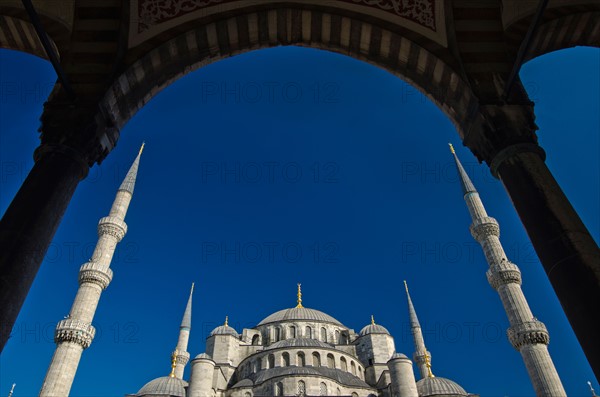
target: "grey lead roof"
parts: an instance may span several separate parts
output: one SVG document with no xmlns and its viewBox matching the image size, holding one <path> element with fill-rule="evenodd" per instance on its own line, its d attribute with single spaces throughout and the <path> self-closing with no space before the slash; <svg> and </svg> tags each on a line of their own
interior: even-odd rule
<svg viewBox="0 0 600 397">
<path fill-rule="evenodd" d="M 325 343 L 315 339 L 305 338 L 296 338 L 292 339 L 287 339 L 276 342 L 268 346 L 266 349 L 267 350 L 282 348 L 297 347 L 311 347 L 328 348 L 332 348 L 333 346 L 327 343 Z"/>
<path fill-rule="evenodd" d="M 315 321 L 332 323 L 341 326 L 343 326 L 338 320 L 318 310 L 301 307 L 302 308 L 296 307 L 278 311 L 270 315 L 261 321 L 258 325 L 263 325 L 268 323 L 297 320 L 304 321 Z"/>
<path fill-rule="evenodd" d="M 187 382 L 175 377 L 164 376 L 153 380 L 142 387 L 136 395 L 140 397 L 145 396 L 155 396 L 160 395 L 180 397 L 185 397 L 185 386 L 187 386 Z"/>
<path fill-rule="evenodd" d="M 119 190 L 126 191 L 133 194 L 138 171 L 139 163 L 142 151 L 141 149 L 130 168 L 127 174 L 119 188 Z"/>
<path fill-rule="evenodd" d="M 463 388 L 453 381 L 440 377 L 429 377 L 421 379 L 417 383 L 417 389 L 419 397 L 424 397 L 441 395 L 446 396 L 467 396 L 468 394 Z"/>
</svg>

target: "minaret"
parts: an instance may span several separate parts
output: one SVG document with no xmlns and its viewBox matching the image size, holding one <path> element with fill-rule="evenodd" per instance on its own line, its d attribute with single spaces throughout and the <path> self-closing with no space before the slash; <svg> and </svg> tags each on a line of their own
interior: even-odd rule
<svg viewBox="0 0 600 397">
<path fill-rule="evenodd" d="M 510 325 L 507 331 L 509 340 L 513 347 L 521 353 L 527 370 L 537 396 L 567 396 L 548 351 L 549 334 L 544 324 L 536 319 L 532 313 L 521 289 L 521 274 L 519 268 L 513 263 L 508 260 L 499 239 L 499 224 L 494 218 L 488 216 L 477 191 L 462 166 L 451 144 L 449 144 L 456 164 L 465 201 L 472 219 L 470 230 L 472 235 L 481 245 L 489 267 L 486 274 L 490 284 L 498 293 L 508 317 Z"/>
<path fill-rule="evenodd" d="M 176 365 L 174 371 L 171 376 L 183 379 L 184 369 L 189 360 L 190 355 L 187 350 L 191 325 L 192 303 L 192 298 L 194 287 L 194 283 L 192 283 L 190 294 L 180 327 L 178 342 L 175 350 L 172 355 L 176 357 Z"/>
<path fill-rule="evenodd" d="M 127 226 L 124 220 L 133 194 L 140 158 L 144 145 L 143 143 L 140 150 L 119 189 L 108 216 L 100 219 L 98 226 L 98 241 L 91 259 L 81 266 L 79 274 L 79 288 L 68 316 L 57 324 L 54 339 L 57 346 L 40 392 L 40 397 L 68 397 L 83 350 L 90 346 L 95 334 L 95 328 L 91 325 L 102 291 L 106 289 L 112 279 L 113 273 L 110 267 L 111 262 L 117 243 L 121 241 L 127 231 Z"/>
<path fill-rule="evenodd" d="M 418 318 L 411 299 L 406 281 L 404 282 L 408 303 L 408 307 L 411 330 L 415 347 L 415 351 L 413 355 L 413 358 L 419 369 L 420 373 L 422 379 L 428 377 L 433 377 L 431 369 L 431 353 L 426 349 L 422 332 Z"/>
</svg>

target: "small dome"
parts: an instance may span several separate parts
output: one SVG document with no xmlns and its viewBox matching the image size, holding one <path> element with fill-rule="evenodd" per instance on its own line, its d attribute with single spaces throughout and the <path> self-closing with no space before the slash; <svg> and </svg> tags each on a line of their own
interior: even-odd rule
<svg viewBox="0 0 600 397">
<path fill-rule="evenodd" d="M 394 353 L 390 359 L 390 360 L 399 359 L 410 359 L 407 356 L 401 353 L 396 353 L 398 352 Z"/>
<path fill-rule="evenodd" d="M 468 393 L 460 386 L 456 383 L 448 379 L 439 377 L 428 377 L 422 379 L 417 382 L 417 389 L 419 397 L 436 396 L 440 395 L 447 396 L 468 396 Z"/>
<path fill-rule="evenodd" d="M 212 360 L 212 357 L 206 353 L 200 353 L 202 354 L 198 354 L 194 359 L 207 359 Z"/>
<path fill-rule="evenodd" d="M 136 396 L 156 396 L 161 395 L 179 397 L 185 397 L 185 387 L 188 383 L 178 378 L 165 376 L 155 379 L 149 382 L 140 389 Z"/>
<path fill-rule="evenodd" d="M 366 326 L 360 331 L 359 336 L 363 336 L 369 334 L 385 334 L 389 335 L 389 331 L 384 327 L 378 324 L 370 324 Z"/>
<path fill-rule="evenodd" d="M 305 321 L 312 321 L 332 323 L 341 326 L 343 326 L 338 320 L 320 311 L 303 307 L 296 307 L 278 311 L 264 318 L 258 325 L 262 325 L 275 322 L 290 321 L 294 320 Z"/>
<path fill-rule="evenodd" d="M 235 338 L 239 338 L 239 334 L 237 333 L 235 329 L 227 325 L 223 325 L 216 327 L 210 334 L 210 336 L 219 335 L 231 335 L 237 337 Z"/>
</svg>

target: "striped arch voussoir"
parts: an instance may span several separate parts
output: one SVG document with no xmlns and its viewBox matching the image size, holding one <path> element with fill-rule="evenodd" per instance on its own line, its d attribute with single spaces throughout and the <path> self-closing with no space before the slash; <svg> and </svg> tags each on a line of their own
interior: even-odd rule
<svg viewBox="0 0 600 397">
<path fill-rule="evenodd" d="M 312 10 L 280 8 L 230 17 L 197 27 L 158 46 L 133 63 L 114 83 L 102 102 L 107 114 L 115 116 L 115 124 L 119 129 L 146 103 L 157 93 L 173 81 L 193 70 L 224 58 L 253 50 L 283 45 L 296 45 L 332 51 L 360 59 L 385 69 L 409 82 L 435 103 L 449 116 L 461 134 L 464 127 L 470 122 L 469 117 L 476 101 L 468 86 L 457 73 L 435 55 L 408 39 L 376 25 L 344 16 Z"/>
</svg>

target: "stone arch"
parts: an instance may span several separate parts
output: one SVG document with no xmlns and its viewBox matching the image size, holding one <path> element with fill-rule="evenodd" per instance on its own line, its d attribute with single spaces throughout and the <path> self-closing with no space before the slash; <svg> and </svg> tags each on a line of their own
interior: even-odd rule
<svg viewBox="0 0 600 397">
<path fill-rule="evenodd" d="M 348 371 L 347 362 L 346 358 L 345 357 L 341 357 L 340 360 L 340 364 L 341 370 L 346 372 Z"/>
<path fill-rule="evenodd" d="M 297 366 L 299 367 L 303 367 L 306 365 L 305 354 L 301 351 L 297 353 Z"/>
<path fill-rule="evenodd" d="M 544 12 L 542 20 L 536 30 L 524 59 L 524 63 L 550 52 L 577 46 L 585 46 L 600 47 L 600 28 L 597 21 L 600 20 L 600 5 L 589 2 L 580 1 L 576 5 L 564 0 L 560 0 L 548 5 Z M 526 11 L 517 16 L 513 20 L 505 22 L 506 34 L 512 45 L 518 47 L 523 39 L 535 12 L 535 3 L 517 6 L 517 9 L 525 7 Z"/>
<path fill-rule="evenodd" d="M 0 48 L 10 49 L 27 53 L 48 60 L 48 57 L 40 41 L 32 23 L 29 22 L 29 18 L 24 10 L 10 7 L 0 7 Z M 59 50 L 60 44 L 69 40 L 70 32 L 69 28 L 57 20 L 46 15 L 40 11 L 38 6 L 37 12 L 47 34 L 48 39 L 56 54 L 61 55 Z"/>
<path fill-rule="evenodd" d="M 254 50 L 282 45 L 297 45 L 336 52 L 362 60 L 382 68 L 410 83 L 435 103 L 450 119 L 461 133 L 472 121 L 472 109 L 476 106 L 477 100 L 466 82 L 445 62 L 412 40 L 373 22 L 365 16 L 349 16 L 342 11 L 324 11 L 317 8 L 303 9 L 296 5 L 226 17 L 196 27 L 165 42 L 143 55 L 115 80 L 103 99 L 101 106 L 116 128 L 120 128 L 158 92 L 180 77 L 207 64 L 235 55 Z"/>
<path fill-rule="evenodd" d="M 273 354 L 269 354 L 268 356 L 267 365 L 268 363 L 267 368 L 270 369 L 275 367 L 275 356 Z"/>
<path fill-rule="evenodd" d="M 260 336 L 261 335 L 257 334 L 252 337 L 251 345 L 260 345 Z"/>
<path fill-rule="evenodd" d="M 334 354 L 329 353 L 328 355 L 327 353 L 327 366 L 330 368 L 336 368 L 335 365 L 335 359 L 333 355 Z"/>
<path fill-rule="evenodd" d="M 321 365 L 321 358 L 319 353 L 315 351 L 315 352 L 312 353 L 312 363 L 314 367 L 320 367 Z"/>
<path fill-rule="evenodd" d="M 288 352 L 283 352 L 281 358 L 281 366 L 286 367 L 290 366 L 290 356 Z"/>
</svg>

